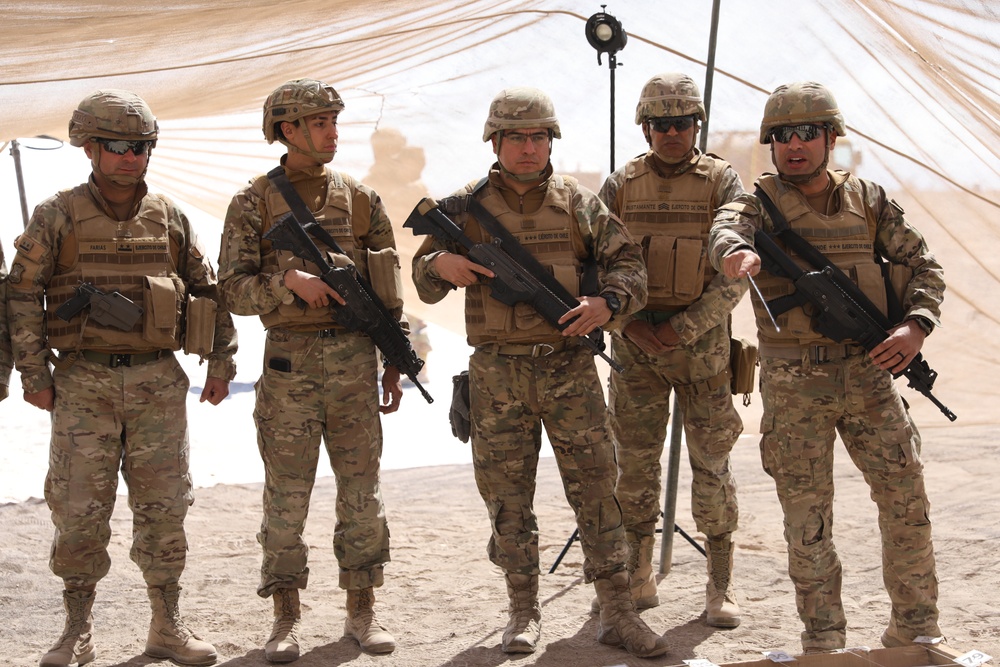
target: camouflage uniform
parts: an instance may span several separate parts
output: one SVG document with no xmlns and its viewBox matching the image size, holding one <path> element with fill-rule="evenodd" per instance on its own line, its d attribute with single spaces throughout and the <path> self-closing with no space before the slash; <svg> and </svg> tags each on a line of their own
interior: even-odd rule
<svg viewBox="0 0 1000 667">
<path fill-rule="evenodd" d="M 833 445 L 838 432 L 856 466 L 862 471 L 878 509 L 884 581 L 893 605 L 884 642 L 887 646 L 910 642 L 919 635 L 938 637 L 937 585 L 927 498 L 920 455 L 921 438 L 889 373 L 875 364 L 859 344 L 837 344 L 811 330 L 808 316 L 798 307 L 777 318 L 781 334 L 771 324 L 756 294 L 752 294 L 761 349 L 761 387 L 763 403 L 761 450 L 763 467 L 774 479 L 784 514 L 784 531 L 799 614 L 805 626 L 801 642 L 805 650 L 827 650 L 845 647 L 846 623 L 841 597 L 842 567 L 833 543 Z M 937 325 L 945 286 L 941 267 L 918 232 L 904 220 L 902 208 L 888 199 L 882 187 L 841 172 L 829 171 L 836 210 L 820 222 L 796 187 L 769 173 L 759 180 L 796 231 L 853 276 L 864 289 L 861 275 L 879 275 L 873 253 L 880 253 L 893 267 L 905 267 L 913 272 L 902 293 L 904 319 L 922 318 L 921 327 Z M 711 262 L 718 268 L 728 253 L 752 247 L 756 229 L 773 230 L 775 225 L 754 196 L 748 195 L 717 213 L 710 249 Z M 830 130 L 843 135 L 843 119 L 816 84 L 791 84 L 774 92 L 764 119 L 779 118 L 772 126 L 820 121 L 829 122 Z M 758 281 L 766 298 L 790 292 L 790 281 L 760 271 Z M 804 95 L 807 100 L 775 111 L 771 102 L 787 103 L 792 94 Z M 878 279 L 868 296 L 885 298 L 884 287 Z"/>
<path fill-rule="evenodd" d="M 585 557 L 584 576 L 590 582 L 600 573 L 620 569 L 625 557 L 618 506 L 613 496 L 614 462 L 604 422 L 605 412 L 600 384 L 591 352 L 571 341 L 553 355 L 532 357 L 530 351 L 536 341 L 518 341 L 527 352 L 507 349 L 499 339 L 481 343 L 477 345 L 470 362 L 471 433 L 477 483 L 491 516 L 493 532 L 488 550 L 491 560 L 506 571 L 527 574 L 539 573 L 538 532 L 532 505 L 542 422 L 545 426 L 564 480 L 567 496 L 577 516 Z M 629 313 L 646 298 L 639 249 L 594 194 L 576 186 L 571 207 L 582 236 L 605 270 L 604 284 L 618 289 Z M 428 239 L 414 258 L 414 281 L 421 299 L 433 304 L 446 294 L 450 285 L 436 276 L 430 264 L 437 252 L 448 249 L 444 244 Z M 504 188 L 497 167 L 491 170 L 487 189 Z M 537 342 L 557 342 L 560 334 L 551 326 Z M 467 217 L 455 221 L 465 227 Z"/>
<path fill-rule="evenodd" d="M 201 361 L 208 361 L 206 391 L 222 401 L 220 382 L 226 387 L 235 374 L 236 332 L 229 314 L 217 306 L 216 276 L 185 214 L 165 196 L 149 193 L 141 175 L 102 167 L 115 154 L 139 161 L 155 147 L 158 125 L 144 101 L 129 91 L 105 90 L 86 97 L 74 114 L 69 127 L 70 142 L 87 150 L 94 170 L 88 182 L 41 202 L 15 246 L 17 250 L 9 278 L 9 307 L 14 356 L 26 395 L 54 395 L 49 465 L 44 492 L 56 528 L 49 566 L 64 582 L 67 619 L 63 636 L 41 660 L 42 667 L 82 664 L 94 658 L 91 609 L 97 583 L 109 572 L 110 521 L 115 502 L 119 470 L 126 483 L 133 520 L 131 558 L 142 571 L 153 612 L 145 652 L 149 656 L 171 658 L 185 664 L 211 664 L 218 656 L 213 646 L 194 635 L 179 617 L 179 583 L 188 549 L 183 523 L 193 499 L 186 411 L 189 381 L 172 352 L 197 343 L 190 330 L 213 330 L 213 347 L 206 346 Z M 142 317 L 129 331 L 103 325 L 89 308 L 64 322 L 55 313 L 82 280 L 106 292 L 117 291 L 143 308 Z M 117 206 L 101 193 L 103 188 L 132 197 L 130 206 Z M 213 314 L 200 323 L 191 314 L 207 301 Z"/>
<path fill-rule="evenodd" d="M 9 380 L 13 364 L 7 314 L 7 270 L 2 247 L 0 247 L 0 401 L 7 397 Z"/>
<path fill-rule="evenodd" d="M 255 419 L 260 453 L 265 466 L 264 515 L 257 538 L 264 551 L 258 595 L 274 599 L 276 620 L 264 652 L 269 661 L 287 662 L 298 658 L 299 591 L 308 584 L 308 548 L 303 535 L 323 440 L 337 482 L 336 519 L 333 546 L 340 569 L 339 586 L 347 590 L 348 612 L 344 633 L 355 637 L 364 649 L 378 653 L 393 651 L 394 641 L 374 616 L 372 588 L 383 585 L 383 565 L 389 561 L 389 533 L 380 486 L 380 462 L 382 447 L 376 347 L 368 336 L 347 330 L 335 321 L 332 307 L 312 308 L 285 285 L 285 277 L 292 269 L 319 276 L 319 267 L 276 248 L 263 236 L 289 208 L 288 202 L 267 176 L 259 176 L 234 196 L 225 221 L 220 258 L 220 287 L 228 308 L 237 315 L 259 315 L 267 331 L 262 374 L 256 385 Z M 392 226 L 379 196 L 366 186 L 326 166 L 334 154 L 317 150 L 309 123 L 314 118 L 325 125 L 318 135 L 326 142 L 345 104 L 330 85 L 311 79 L 299 79 L 280 85 L 265 101 L 263 131 L 268 142 L 281 141 L 290 151 L 280 160 L 292 187 L 347 256 L 337 255 L 332 262 L 352 261 L 368 280 L 367 262 L 373 252 L 396 256 Z M 289 141 L 281 127 L 290 122 L 300 129 L 308 150 Z"/>
<path fill-rule="evenodd" d="M 265 467 L 264 517 L 258 539 L 265 551 L 258 594 L 268 598 L 277 588 L 305 588 L 308 580 L 307 547 L 303 535 L 322 437 L 337 481 L 337 523 L 333 544 L 340 568 L 340 586 L 349 590 L 383 585 L 382 565 L 389 561 L 389 535 L 379 483 L 382 431 L 378 409 L 377 365 L 374 345 L 369 337 L 347 331 L 335 323 L 330 309 L 320 309 L 324 318 L 306 326 L 283 322 L 277 312 L 280 305 L 294 306 L 294 294 L 283 284 L 283 270 L 267 261 L 270 243 L 261 239 L 275 216 L 267 207 L 277 194 L 262 177 L 235 195 L 225 221 L 220 259 L 220 290 L 233 314 L 269 316 L 262 375 L 256 386 L 257 398 L 254 416 L 258 430 L 258 444 Z M 339 182 L 348 193 L 347 202 L 368 201 L 366 209 L 350 211 L 350 215 L 364 217 L 370 226 L 365 236 L 356 239 L 358 252 L 394 247 L 392 228 L 380 200 L 371 189 L 322 166 L 310 172 L 288 172 L 289 180 L 314 211 L 323 208 L 329 182 Z M 273 358 L 290 361 L 287 368 L 272 367 Z"/>
<path fill-rule="evenodd" d="M 645 561 L 649 561 L 660 513 L 661 459 L 668 420 L 671 390 L 677 389 L 684 416 L 684 427 L 692 474 L 692 509 L 697 529 L 711 537 L 728 535 L 737 529 L 738 517 L 736 486 L 728 457 L 742 430 L 742 421 L 733 405 L 729 381 L 729 330 L 727 316 L 746 292 L 746 281 L 733 281 L 711 270 L 711 279 L 690 305 L 648 305 L 632 317 L 656 324 L 668 320 L 682 342 L 677 348 L 656 357 L 645 353 L 619 330 L 612 337 L 613 357 L 627 369 L 623 374 L 611 373 L 609 411 L 618 467 L 616 494 L 621 504 L 628 540 L 633 549 L 646 548 Z M 719 206 L 744 193 L 737 174 L 725 161 L 696 152 L 690 159 L 666 178 L 652 151 L 631 161 L 608 178 L 599 194 L 614 214 L 618 215 L 638 240 L 645 237 L 640 230 L 631 228 L 648 217 L 631 213 L 627 175 L 635 172 L 637 163 L 645 166 L 643 177 L 667 184 L 686 177 L 703 181 L 705 171 L 717 174 L 710 201 L 704 203 L 706 218 Z M 721 170 L 706 170 L 704 164 L 720 163 Z M 674 227 L 692 222 L 691 217 L 674 223 Z M 662 200 L 671 201 L 671 194 L 661 194 Z M 670 234 L 670 230 L 671 221 L 662 222 Z"/>
<path fill-rule="evenodd" d="M 38 205 L 23 235 L 17 239 L 10 281 L 9 308 L 15 359 L 26 394 L 56 387 L 49 468 L 44 491 L 56 528 L 50 565 L 54 573 L 73 587 L 93 586 L 106 575 L 111 564 L 107 551 L 119 469 L 129 488 L 129 503 L 134 515 L 131 558 L 138 564 L 149 586 L 175 584 L 183 571 L 187 549 L 183 521 L 193 498 L 189 471 L 186 402 L 189 381 L 169 348 L 160 352 L 159 358 L 135 365 L 108 366 L 112 351 L 144 358 L 158 354 L 147 347 L 109 350 L 93 345 L 66 368 L 61 362 L 50 372 L 48 363 L 55 363 L 46 344 L 46 317 L 43 302 L 49 283 L 66 270 L 62 258 L 77 255 L 73 235 L 75 222 L 65 201 L 69 190 Z M 169 212 L 167 228 L 171 244 L 178 249 L 177 274 L 191 295 L 216 297 L 215 274 L 186 216 L 164 196 L 147 193 L 143 184 L 133 212 L 150 200 L 162 201 Z M 236 333 L 230 316 L 219 308 L 216 319 L 215 346 L 208 358 L 208 375 L 230 381 L 235 374 Z M 93 180 L 71 191 L 90 200 L 113 217 Z M 63 358 L 74 350 L 62 349 Z"/>
</svg>

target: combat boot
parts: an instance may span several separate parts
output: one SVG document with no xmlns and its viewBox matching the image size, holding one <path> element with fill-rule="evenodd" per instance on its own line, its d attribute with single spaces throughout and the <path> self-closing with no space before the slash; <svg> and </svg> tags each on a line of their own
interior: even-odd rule
<svg viewBox="0 0 1000 667">
<path fill-rule="evenodd" d="M 626 648 L 629 653 L 638 657 L 654 657 L 666 653 L 669 649 L 666 639 L 653 632 L 640 617 L 633 603 L 628 571 L 620 571 L 609 576 L 596 579 L 594 583 L 601 606 L 598 636 L 598 641 L 604 644 Z"/>
<path fill-rule="evenodd" d="M 631 554 L 628 566 L 631 584 L 631 592 L 636 610 L 640 611 L 658 606 L 660 604 L 655 576 L 652 565 L 652 559 L 655 541 L 655 536 L 645 536 L 641 541 L 635 542 L 630 541 Z M 600 614 L 600 599 L 596 597 L 592 600 L 591 613 Z"/>
<path fill-rule="evenodd" d="M 394 638 L 378 620 L 374 610 L 374 596 L 372 586 L 364 589 L 347 591 L 347 617 L 345 621 L 344 635 L 352 637 L 357 640 L 362 649 L 371 653 L 382 654 L 393 652 L 395 645 Z"/>
<path fill-rule="evenodd" d="M 63 591 L 63 600 L 66 613 L 66 619 L 62 636 L 43 657 L 40 662 L 40 667 L 75 667 L 89 663 L 96 658 L 96 649 L 92 639 L 93 625 L 92 608 L 95 597 L 95 591 L 91 589 L 68 589 Z"/>
<path fill-rule="evenodd" d="M 274 663 L 287 663 L 299 659 L 300 649 L 297 635 L 299 630 L 301 614 L 298 589 L 292 588 L 278 588 L 272 595 L 274 606 L 274 622 L 271 634 L 265 646 L 265 656 L 268 661 Z"/>
<path fill-rule="evenodd" d="M 505 573 L 505 577 L 509 601 L 509 620 L 502 637 L 502 650 L 506 653 L 534 653 L 540 638 L 540 627 L 541 615 L 538 600 L 538 589 L 539 579 L 538 575 L 527 575 L 511 573 Z"/>
<path fill-rule="evenodd" d="M 917 644 L 907 635 L 912 634 L 914 636 L 921 635 L 938 640 L 932 644 L 937 646 L 946 645 L 946 641 L 937 628 L 929 632 L 923 632 L 915 633 L 902 631 L 896 623 L 894 617 L 891 617 L 887 628 L 883 633 L 881 637 L 881 642 L 884 647 L 889 648 L 893 648 L 909 646 Z"/>
<path fill-rule="evenodd" d="M 706 587 L 706 622 L 709 626 L 721 628 L 734 628 L 740 625 L 741 617 L 732 582 L 733 557 L 734 549 L 730 532 L 722 535 L 708 538 L 706 545 L 708 580 Z"/>
<path fill-rule="evenodd" d="M 162 587 L 154 586 L 147 587 L 152 611 L 152 616 L 144 654 L 156 658 L 168 658 L 184 665 L 212 665 L 217 659 L 218 655 L 213 645 L 200 639 L 186 627 L 179 613 L 179 598 L 180 588 L 176 583 Z"/>
</svg>

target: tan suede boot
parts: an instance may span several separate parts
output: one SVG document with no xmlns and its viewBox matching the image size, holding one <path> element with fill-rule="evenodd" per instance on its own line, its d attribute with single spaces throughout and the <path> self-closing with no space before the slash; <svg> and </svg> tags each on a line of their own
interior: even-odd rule
<svg viewBox="0 0 1000 667">
<path fill-rule="evenodd" d="M 733 556 L 734 548 L 730 533 L 715 537 L 709 537 L 706 543 L 708 578 L 706 589 L 706 622 L 709 626 L 723 628 L 734 628 L 740 625 L 741 617 L 732 582 Z"/>
<path fill-rule="evenodd" d="M 601 606 L 598 641 L 608 645 L 623 647 L 631 654 L 640 657 L 654 657 L 666 653 L 669 649 L 666 639 L 656 634 L 643 622 L 635 608 L 632 598 L 628 571 L 619 571 L 607 577 L 595 579 L 594 583 Z"/>
<path fill-rule="evenodd" d="M 347 591 L 347 615 L 344 632 L 345 636 L 350 636 L 357 640 L 362 649 L 371 653 L 382 654 L 393 652 L 395 646 L 394 638 L 378 620 L 373 607 L 375 601 L 372 586 L 364 589 Z"/>
<path fill-rule="evenodd" d="M 95 597 L 95 591 L 91 589 L 68 589 L 63 591 L 63 600 L 66 613 L 66 619 L 62 636 L 43 657 L 40 662 L 40 667 L 77 667 L 93 661 L 96 657 L 96 649 L 92 637 L 93 625 L 92 608 Z"/>
<path fill-rule="evenodd" d="M 301 614 L 298 589 L 290 588 L 281 588 L 274 591 L 272 597 L 274 604 L 274 621 L 271 634 L 264 648 L 266 660 L 273 663 L 286 663 L 298 660 L 300 653 L 300 649 L 297 635 L 299 630 Z"/>
<path fill-rule="evenodd" d="M 506 573 L 505 577 L 509 599 L 509 620 L 502 637 L 502 650 L 506 653 L 534 653 L 540 638 L 540 627 L 541 615 L 538 600 L 538 575 L 529 575 Z"/>
<path fill-rule="evenodd" d="M 212 665 L 217 659 L 218 655 L 213 645 L 202 640 L 187 628 L 179 613 L 179 600 L 180 586 L 173 584 L 161 587 L 155 586 L 148 587 L 148 595 L 151 603 L 152 615 L 145 651 L 146 655 L 156 658 L 168 658 L 184 665 Z"/>
<path fill-rule="evenodd" d="M 658 606 L 660 602 L 658 597 L 657 584 L 652 565 L 652 560 L 655 542 L 655 536 L 646 536 L 641 541 L 629 542 L 631 551 L 628 566 L 631 583 L 631 591 L 636 610 L 640 611 Z M 591 613 L 600 614 L 600 599 L 596 597 L 592 600 Z"/>
</svg>

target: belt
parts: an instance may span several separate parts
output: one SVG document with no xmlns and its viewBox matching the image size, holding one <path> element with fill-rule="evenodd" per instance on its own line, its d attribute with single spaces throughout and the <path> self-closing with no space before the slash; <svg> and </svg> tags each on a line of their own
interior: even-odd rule
<svg viewBox="0 0 1000 667">
<path fill-rule="evenodd" d="M 489 344 L 481 346 L 479 348 L 499 355 L 508 356 L 530 356 L 534 358 L 548 356 L 555 353 L 563 351 L 571 347 L 576 345 L 576 341 L 569 339 L 565 339 L 549 343 L 523 344 Z"/>
<path fill-rule="evenodd" d="M 166 350 L 160 350 L 142 353 L 127 353 L 123 354 L 115 353 L 107 353 L 90 350 L 81 350 L 79 354 L 87 361 L 112 368 L 123 366 L 128 367 L 149 363 L 157 360 L 167 355 L 170 352 Z"/>
<path fill-rule="evenodd" d="M 765 345 L 761 351 L 764 356 L 788 359 L 798 359 L 803 360 L 807 359 L 814 364 L 843 359 L 860 354 L 865 353 L 865 347 L 855 344 L 834 344 L 832 345 L 811 345 L 799 347 L 773 347 Z"/>
</svg>

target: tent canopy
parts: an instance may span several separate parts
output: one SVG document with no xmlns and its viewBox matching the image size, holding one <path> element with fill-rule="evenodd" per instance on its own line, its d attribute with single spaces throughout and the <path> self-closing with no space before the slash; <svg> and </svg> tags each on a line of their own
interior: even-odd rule
<svg viewBox="0 0 1000 667">
<path fill-rule="evenodd" d="M 705 81 L 712 4 L 634 0 L 609 4 L 605 11 L 619 18 L 630 38 L 612 71 L 605 56 L 601 65 L 583 33 L 587 16 L 601 10 L 568 0 L 281 0 L 173 0 L 165 3 L 49 1 L 2 3 L 5 31 L 0 63 L 0 143 L 43 134 L 65 139 L 68 120 L 78 101 L 97 88 L 131 89 L 146 99 L 161 122 L 161 137 L 150 164 L 150 185 L 208 213 L 210 224 L 219 224 L 233 193 L 255 174 L 266 171 L 283 151 L 264 142 L 260 129 L 261 106 L 268 93 L 285 80 L 306 76 L 330 82 L 346 100 L 335 167 L 377 182 L 397 225 L 422 193 L 441 196 L 482 175 L 494 156 L 480 137 L 490 99 L 504 86 L 535 85 L 552 95 L 564 134 L 552 153 L 555 167 L 598 187 L 609 169 L 610 110 L 615 110 L 615 165 L 647 148 L 632 119 L 640 87 L 654 73 L 679 70 Z M 752 149 L 767 93 L 780 83 L 816 79 L 832 88 L 849 125 L 849 168 L 888 187 L 943 261 L 949 284 L 945 329 L 929 345 L 944 337 L 965 355 L 982 353 L 984 374 L 1000 372 L 1000 359 L 990 344 L 1000 321 L 1000 270 L 992 252 L 1000 240 L 1000 46 L 1000 6 L 973 0 L 795 0 L 721 1 L 708 146 L 739 166 L 746 185 L 769 165 L 766 154 Z M 52 156 L 23 150 L 29 209 L 57 188 L 83 181 L 87 166 L 76 148 L 51 152 L 75 155 L 69 183 L 57 182 Z M 9 244 L 20 225 L 16 198 L 5 196 L 2 238 Z M 402 229 L 397 235 L 405 256 L 416 244 Z M 14 174 L 5 155 L 0 180 L 10 183 Z M 615 104 L 609 105 L 610 76 L 615 81 Z"/>
</svg>

